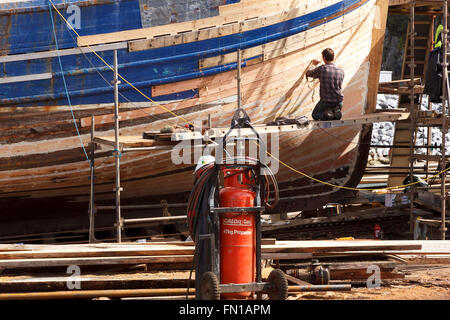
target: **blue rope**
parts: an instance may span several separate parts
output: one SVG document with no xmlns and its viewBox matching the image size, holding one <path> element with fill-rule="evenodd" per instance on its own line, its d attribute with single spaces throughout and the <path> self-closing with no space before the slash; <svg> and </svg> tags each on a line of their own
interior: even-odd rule
<svg viewBox="0 0 450 320">
<path fill-rule="evenodd" d="M 113 153 L 117 153 L 117 154 L 120 160 L 121 156 L 122 158 L 122 153 L 119 151 L 121 150 L 115 149 L 114 148 Z"/>
<path fill-rule="evenodd" d="M 59 54 L 58 40 L 57 39 L 55 27 L 52 12 L 52 8 L 50 3 L 47 5 L 49 6 L 50 16 L 52 24 L 55 41 L 56 51 L 57 51 L 58 59 L 61 71 L 64 87 L 65 89 L 68 102 L 71 111 L 72 117 L 78 137 L 79 137 L 81 145 L 87 160 L 89 161 L 89 157 L 88 156 L 82 140 L 74 114 L 66 82 L 63 68 L 61 58 Z"/>
</svg>

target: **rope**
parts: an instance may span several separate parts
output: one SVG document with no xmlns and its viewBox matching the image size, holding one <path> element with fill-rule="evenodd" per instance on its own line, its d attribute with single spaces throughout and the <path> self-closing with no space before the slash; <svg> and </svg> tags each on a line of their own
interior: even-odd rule
<svg viewBox="0 0 450 320">
<path fill-rule="evenodd" d="M 306 68 L 306 73 L 305 71 L 306 78 L 306 82 L 308 89 L 312 89 L 312 93 L 311 98 L 312 102 L 316 102 L 314 100 L 315 92 L 317 85 L 319 82 L 319 80 L 314 80 L 316 79 L 312 77 L 308 77 L 307 72 L 312 64 L 313 62 L 314 61 L 310 61 L 310 62 Z M 311 80 L 308 79 L 311 78 Z M 311 83 L 311 87 L 310 85 Z"/>
<path fill-rule="evenodd" d="M 336 185 L 328 182 L 317 179 L 292 167 L 271 154 L 271 153 L 267 151 L 267 154 L 275 160 L 286 167 L 292 171 L 304 176 L 309 179 L 320 183 L 326 185 L 337 188 L 350 190 L 355 191 L 375 191 L 390 190 L 404 188 L 421 183 L 423 181 L 419 181 L 407 184 L 378 189 L 364 188 L 356 188 Z M 450 170 L 450 167 L 446 169 L 441 171 L 434 175 L 428 178 L 422 180 L 427 181 L 433 178 Z"/>
<path fill-rule="evenodd" d="M 397 189 L 404 188 L 421 183 L 421 181 L 414 182 L 407 184 L 396 186 L 389 187 L 385 188 L 375 189 L 356 188 L 336 185 L 328 182 L 317 179 L 309 175 L 294 168 L 288 164 L 282 161 L 270 153 L 271 152 L 266 151 L 267 155 L 284 166 L 290 170 L 307 178 L 316 182 L 336 188 L 349 190 L 356 191 L 379 191 Z M 162 105 L 154 101 L 137 88 L 131 83 L 118 73 L 119 78 L 121 79 L 129 85 L 140 94 L 151 102 L 162 108 L 171 114 L 175 117 L 181 119 L 187 123 L 192 125 L 194 125 L 181 116 L 178 115 L 168 109 Z M 48 0 L 58 14 L 78 37 L 80 36 L 70 23 L 69 23 L 56 7 L 52 1 L 53 0 Z M 114 68 L 109 65 L 91 46 L 87 45 L 88 48 L 110 69 L 114 72 Z M 449 167 L 428 178 L 422 180 L 427 181 L 433 178 L 450 170 L 450 167 Z M 255 141 L 255 143 L 259 146 Z M 53 23 L 53 17 L 52 20 Z"/>
<path fill-rule="evenodd" d="M 87 160 L 89 161 L 89 157 L 88 156 L 82 139 L 77 125 L 72 106 L 71 101 L 66 82 L 63 68 L 61 58 L 59 54 L 59 49 L 54 22 L 53 19 L 52 10 L 50 4 L 49 5 L 49 11 L 55 40 L 55 44 L 58 57 L 59 64 L 61 71 L 64 86 L 66 93 L 67 98 L 70 108 L 73 121 L 78 137 L 79 137 L 82 148 Z"/>
</svg>

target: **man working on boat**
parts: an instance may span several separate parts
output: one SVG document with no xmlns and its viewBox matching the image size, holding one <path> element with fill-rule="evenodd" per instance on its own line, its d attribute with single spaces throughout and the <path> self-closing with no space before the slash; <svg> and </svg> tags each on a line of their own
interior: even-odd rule
<svg viewBox="0 0 450 320">
<path fill-rule="evenodd" d="M 333 63 L 334 59 L 334 52 L 330 47 L 322 51 L 322 56 L 324 64 L 306 72 L 306 77 L 318 78 L 320 82 L 320 99 L 312 113 L 313 120 L 337 120 L 341 119 L 342 115 L 341 111 L 343 98 L 342 89 L 342 85 L 344 77 L 344 71 Z M 312 60 L 311 63 L 316 66 L 319 64 L 319 60 Z"/>
</svg>

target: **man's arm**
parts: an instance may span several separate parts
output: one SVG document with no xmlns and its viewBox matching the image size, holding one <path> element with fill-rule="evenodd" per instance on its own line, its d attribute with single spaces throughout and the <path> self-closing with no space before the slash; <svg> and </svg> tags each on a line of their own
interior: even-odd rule
<svg viewBox="0 0 450 320">
<path fill-rule="evenodd" d="M 319 67 L 316 67 L 316 68 L 308 70 L 307 69 L 306 75 L 307 77 L 318 78 L 320 74 L 319 70 Z M 320 62 L 318 60 L 314 59 L 313 59 L 308 67 L 311 65 L 317 66 Z"/>
<path fill-rule="evenodd" d="M 307 77 L 318 78 L 319 78 L 320 74 L 320 67 L 321 66 L 317 67 L 311 70 L 307 70 L 306 75 Z"/>
</svg>

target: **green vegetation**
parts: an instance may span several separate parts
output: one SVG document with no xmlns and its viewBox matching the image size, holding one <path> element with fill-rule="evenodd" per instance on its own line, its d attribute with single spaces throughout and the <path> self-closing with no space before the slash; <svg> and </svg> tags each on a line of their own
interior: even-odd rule
<svg viewBox="0 0 450 320">
<path fill-rule="evenodd" d="M 387 21 L 387 25 L 386 27 L 389 33 L 392 37 L 397 37 L 399 40 L 398 48 L 395 48 L 402 51 L 403 51 L 404 46 L 406 41 L 406 37 L 409 17 L 405 15 L 389 15 Z"/>
</svg>

